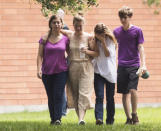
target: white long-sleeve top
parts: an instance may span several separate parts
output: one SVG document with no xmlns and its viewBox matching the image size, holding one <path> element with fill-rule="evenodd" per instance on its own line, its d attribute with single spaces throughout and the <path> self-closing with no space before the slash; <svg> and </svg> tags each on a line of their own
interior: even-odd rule
<svg viewBox="0 0 161 131">
<path fill-rule="evenodd" d="M 116 59 L 116 52 L 115 45 L 112 40 L 108 37 L 107 37 L 106 41 L 106 45 L 109 51 L 110 55 L 111 56 L 107 57 L 105 56 L 103 48 L 99 40 L 96 44 L 98 45 L 99 51 L 99 56 L 93 59 L 94 71 L 95 73 L 99 74 L 108 81 L 112 83 L 116 83 L 117 79 L 117 74 Z"/>
</svg>

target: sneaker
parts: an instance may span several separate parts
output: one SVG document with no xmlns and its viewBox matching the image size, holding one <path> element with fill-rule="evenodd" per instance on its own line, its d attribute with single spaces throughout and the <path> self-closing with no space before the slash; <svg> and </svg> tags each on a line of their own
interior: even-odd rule
<svg viewBox="0 0 161 131">
<path fill-rule="evenodd" d="M 54 123 L 54 121 L 52 121 L 51 120 L 50 125 L 53 125 Z"/>
<path fill-rule="evenodd" d="M 61 125 L 61 121 L 59 120 L 55 120 L 57 121 L 51 121 L 50 124 L 53 125 Z"/>
<path fill-rule="evenodd" d="M 85 121 L 81 120 L 78 124 L 79 125 L 85 125 Z"/>
<path fill-rule="evenodd" d="M 104 122 L 100 119 L 97 119 L 96 121 L 96 125 L 102 125 L 103 123 Z"/>
<path fill-rule="evenodd" d="M 132 119 L 128 118 L 127 119 L 125 123 L 125 124 L 129 124 L 129 125 L 133 124 L 133 123 Z"/>
<path fill-rule="evenodd" d="M 114 121 L 109 121 L 105 123 L 107 124 L 105 125 L 113 125 Z"/>
<path fill-rule="evenodd" d="M 138 113 L 132 113 L 132 121 L 134 125 L 139 124 L 139 120 L 137 114 Z"/>
</svg>

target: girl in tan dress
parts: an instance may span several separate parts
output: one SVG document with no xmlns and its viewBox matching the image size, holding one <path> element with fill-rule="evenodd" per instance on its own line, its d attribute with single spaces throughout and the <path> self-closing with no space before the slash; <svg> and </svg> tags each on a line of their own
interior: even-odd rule
<svg viewBox="0 0 161 131">
<path fill-rule="evenodd" d="M 74 32 L 72 31 L 65 31 L 63 30 L 62 32 L 67 35 L 70 40 L 69 49 L 69 57 L 70 61 L 69 70 L 69 81 L 72 94 L 74 105 L 77 115 L 79 119 L 79 125 L 83 125 L 85 124 L 84 119 L 84 115 L 85 117 L 86 110 L 91 108 L 91 97 L 93 89 L 94 71 L 91 61 L 91 56 L 94 57 L 98 56 L 98 55 L 97 51 L 94 51 L 90 50 L 92 47 L 92 50 L 94 46 L 92 41 L 93 37 L 89 34 L 83 31 L 84 19 L 82 16 L 75 16 L 73 20 Z"/>
</svg>

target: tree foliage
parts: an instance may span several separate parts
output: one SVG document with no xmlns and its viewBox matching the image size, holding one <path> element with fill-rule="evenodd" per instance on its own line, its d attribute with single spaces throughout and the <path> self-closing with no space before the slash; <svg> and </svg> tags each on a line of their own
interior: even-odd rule
<svg viewBox="0 0 161 131">
<path fill-rule="evenodd" d="M 73 14 L 81 10 L 85 10 L 90 8 L 91 7 L 96 6 L 98 5 L 97 0 L 33 0 L 37 2 L 41 5 L 41 8 L 42 6 L 41 10 L 44 16 L 48 16 L 51 12 L 51 14 L 57 13 L 55 12 L 60 8 L 68 12 L 71 12 Z"/>
<path fill-rule="evenodd" d="M 34 1 L 40 4 L 42 8 L 41 7 L 42 14 L 46 17 L 50 14 L 55 14 L 58 9 L 60 8 L 67 12 L 71 12 L 73 14 L 81 10 L 85 10 L 89 9 L 89 8 L 94 6 L 98 6 L 98 2 L 97 1 L 99 0 L 31 0 Z M 154 13 L 157 14 L 159 14 L 161 7 L 161 0 L 143 0 L 144 2 L 144 3 L 148 4 L 149 7 L 155 7 Z"/>
<path fill-rule="evenodd" d="M 155 12 L 155 14 L 159 14 L 161 7 L 161 0 L 145 0 L 143 1 L 147 3 L 149 7 L 154 6 L 155 8 L 154 14 Z"/>
</svg>

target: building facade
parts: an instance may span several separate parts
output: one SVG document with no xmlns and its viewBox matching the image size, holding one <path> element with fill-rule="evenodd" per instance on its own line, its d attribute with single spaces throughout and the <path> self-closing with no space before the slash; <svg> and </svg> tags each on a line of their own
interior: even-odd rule
<svg viewBox="0 0 161 131">
<path fill-rule="evenodd" d="M 42 105 L 47 104 L 47 99 L 43 85 L 41 81 L 37 78 L 36 73 L 36 60 L 38 48 L 38 42 L 41 36 L 48 31 L 48 19 L 42 16 L 40 9 L 40 5 L 32 3 L 30 3 L 30 0 L 0 0 L 0 106 L 25 105 Z M 161 15 L 154 15 L 154 8 L 149 8 L 147 5 L 143 4 L 142 0 L 137 0 L 133 1 L 129 0 L 100 0 L 99 6 L 88 11 L 85 15 L 86 20 L 85 31 L 91 33 L 93 33 L 94 26 L 99 22 L 103 22 L 113 30 L 116 27 L 120 25 L 120 22 L 117 14 L 119 8 L 121 8 L 124 4 L 134 9 L 134 15 L 132 21 L 132 23 L 142 28 L 143 30 L 145 41 L 144 45 L 145 49 L 146 57 L 146 61 L 147 67 L 150 73 L 150 78 L 146 80 L 140 79 L 138 90 L 139 103 L 161 103 L 161 54 L 160 56 L 161 48 Z M 67 25 L 72 29 L 72 15 L 66 15 L 64 20 Z M 117 104 L 121 103 L 121 95 L 115 93 L 115 100 Z M 93 102 L 95 97 L 93 94 Z"/>
</svg>

